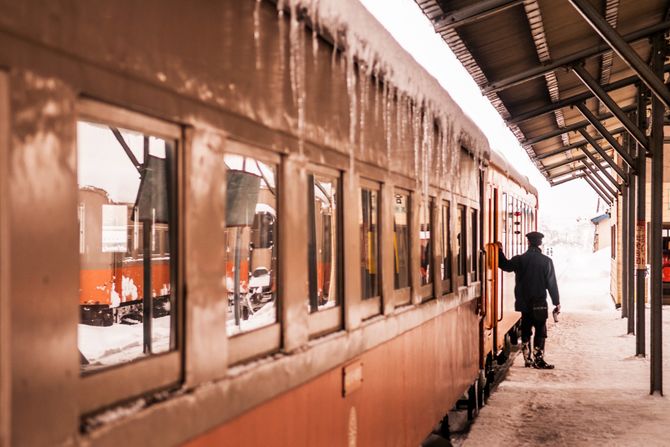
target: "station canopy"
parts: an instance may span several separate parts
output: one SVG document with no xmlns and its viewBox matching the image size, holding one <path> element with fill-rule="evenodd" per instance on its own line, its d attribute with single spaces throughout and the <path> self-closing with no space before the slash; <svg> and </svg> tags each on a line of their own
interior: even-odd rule
<svg viewBox="0 0 670 447">
<path fill-rule="evenodd" d="M 648 68 L 652 49 L 651 37 L 668 30 L 668 2 L 657 0 L 415 0 L 441 36 L 475 80 L 483 93 L 497 109 L 539 170 L 553 185 L 584 176 L 588 165 L 596 169 L 595 161 L 607 168 L 601 152 L 612 158 L 615 144 L 622 145 L 624 136 L 647 143 L 645 133 L 640 131 L 635 118 L 630 116 L 636 109 L 640 71 L 630 64 L 632 50 Z M 601 29 L 615 30 L 621 39 L 617 46 Z M 600 123 L 607 131 L 597 130 Z"/>
</svg>

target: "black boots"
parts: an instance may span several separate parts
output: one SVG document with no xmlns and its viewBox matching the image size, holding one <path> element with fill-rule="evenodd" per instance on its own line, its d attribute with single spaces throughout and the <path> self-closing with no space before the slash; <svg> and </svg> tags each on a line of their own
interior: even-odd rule
<svg viewBox="0 0 670 447">
<path fill-rule="evenodd" d="M 525 367 L 530 367 L 534 366 L 534 362 L 533 360 L 529 342 L 524 342 L 522 345 L 522 351 L 524 359 Z"/>
<path fill-rule="evenodd" d="M 544 360 L 543 356 L 543 352 L 541 349 L 535 348 L 534 351 L 534 355 L 535 359 L 532 366 L 537 369 L 554 369 L 554 365 L 549 364 Z"/>
</svg>

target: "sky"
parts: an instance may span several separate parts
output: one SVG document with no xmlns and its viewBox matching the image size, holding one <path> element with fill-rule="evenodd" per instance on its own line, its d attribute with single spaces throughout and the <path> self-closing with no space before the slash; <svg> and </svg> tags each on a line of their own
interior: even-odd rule
<svg viewBox="0 0 670 447">
<path fill-rule="evenodd" d="M 539 172 L 495 109 L 481 93 L 475 82 L 431 25 L 414 0 L 359 0 L 413 57 L 420 64 L 437 79 L 464 111 L 484 131 L 490 142 L 493 149 L 501 153 L 522 173 L 528 176 L 540 193 L 540 217 L 558 224 L 564 219 L 570 220 L 578 218 L 595 217 L 598 197 L 583 180 L 576 180 L 551 188 L 544 178 Z"/>
</svg>

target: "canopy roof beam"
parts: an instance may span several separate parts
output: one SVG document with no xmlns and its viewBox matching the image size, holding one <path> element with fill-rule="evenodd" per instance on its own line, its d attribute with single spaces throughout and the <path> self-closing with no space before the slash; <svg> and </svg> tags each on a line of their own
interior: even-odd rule
<svg viewBox="0 0 670 447">
<path fill-rule="evenodd" d="M 601 122 L 597 120 L 597 119 L 584 103 L 581 103 L 576 106 L 582 114 L 591 124 L 607 141 L 611 146 L 632 169 L 636 165 L 633 159 L 623 147 L 619 143 Z M 581 129 L 580 133 L 589 135 L 588 134 L 585 129 Z"/>
<path fill-rule="evenodd" d="M 585 140 L 581 140 L 571 144 L 536 156 L 535 159 L 540 160 L 564 153 L 571 150 L 578 148 L 584 145 L 589 143 Z M 611 135 L 616 135 L 627 131 L 623 128 L 619 128 L 610 132 Z M 601 136 L 593 138 L 597 141 L 601 140 L 603 137 Z"/>
<path fill-rule="evenodd" d="M 585 120 L 570 125 L 547 133 L 542 135 L 525 140 L 522 144 L 525 145 L 532 145 L 545 140 L 562 135 L 564 133 L 573 131 L 577 131 L 581 128 L 583 128 L 591 124 L 589 121 Z M 602 115 L 596 117 L 596 121 L 600 121 L 604 120 L 614 117 L 610 113 Z M 636 105 L 632 105 L 623 108 L 624 112 L 628 112 L 636 109 Z"/>
<path fill-rule="evenodd" d="M 625 182 L 627 177 L 622 169 L 606 152 L 585 129 L 580 129 L 580 132 L 589 143 L 596 151 Z M 592 155 L 585 145 L 581 149 L 587 156 Z M 615 183 L 617 181 L 612 181 Z"/>
<path fill-rule="evenodd" d="M 523 4 L 523 0 L 486 0 L 476 2 L 463 8 L 445 13 L 439 16 L 434 19 L 434 27 L 437 33 L 442 32 L 448 29 L 466 25 L 485 18 L 515 6 Z"/>
<path fill-rule="evenodd" d="M 621 123 L 635 139 L 639 143 L 648 151 L 648 140 L 646 136 L 619 106 L 590 74 L 582 64 L 576 64 L 572 69 L 575 74 L 584 84 Z M 633 166 L 632 160 L 629 156 L 630 160 L 626 160 L 629 166 Z M 583 103 L 578 103 L 577 107 L 583 106 Z"/>
<path fill-rule="evenodd" d="M 562 67 L 568 67 L 584 59 L 598 56 L 612 49 L 608 44 L 599 44 L 601 45 L 577 52 L 572 55 L 559 58 L 550 63 L 541 65 L 501 80 L 491 82 L 483 86 L 482 90 L 484 94 L 494 93 L 529 81 Z M 670 21 L 665 21 L 658 24 L 623 36 L 624 42 L 635 42 L 642 39 L 645 39 L 659 32 L 665 31 L 670 28 Z"/>
<path fill-rule="evenodd" d="M 517 124 L 552 112 L 558 109 L 571 106 L 584 101 L 593 97 L 592 92 L 587 92 L 554 102 L 520 114 L 515 116 L 512 116 L 506 120 L 512 124 Z M 631 76 L 600 87 L 606 92 L 616 90 L 639 82 L 639 78 L 636 76 Z M 666 65 L 664 68 L 666 72 L 670 70 L 670 65 Z"/>
<path fill-rule="evenodd" d="M 611 196 L 615 197 L 617 196 L 617 192 L 621 191 L 621 187 L 609 174 L 606 170 L 600 169 L 590 163 L 586 160 L 582 161 L 582 162 L 588 169 L 592 174 L 591 179 L 598 185 L 604 188 Z M 608 180 L 612 183 L 611 187 L 606 180 L 601 177 L 599 173 L 605 173 Z M 618 188 L 613 190 L 612 186 Z M 586 153 L 586 147 L 585 150 Z"/>
<path fill-rule="evenodd" d="M 584 174 L 581 172 L 577 174 L 576 175 L 573 171 L 570 176 L 556 181 L 552 180 L 549 181 L 549 182 L 551 186 L 555 186 L 569 182 L 584 177 Z M 563 176 L 559 176 L 558 178 L 562 177 Z"/>
<path fill-rule="evenodd" d="M 611 197 L 602 190 L 591 180 L 589 176 L 585 173 L 583 177 L 584 179 L 590 186 L 604 201 L 610 205 L 612 204 L 613 200 L 613 198 Z"/>
<path fill-rule="evenodd" d="M 601 167 L 594 155 L 590 151 L 586 145 L 581 148 L 584 154 L 593 162 L 594 166 L 587 162 L 587 160 L 582 160 L 582 164 L 583 163 L 596 174 L 599 170 L 612 184 L 616 186 L 618 191 L 622 190 L 621 186 L 612 175 L 608 172 L 606 168 Z M 606 160 L 609 164 L 608 157 Z M 625 181 L 625 177 L 621 178 Z"/>
<path fill-rule="evenodd" d="M 670 107 L 670 92 L 664 83 L 640 57 L 622 36 L 613 28 L 606 21 L 587 0 L 568 0 L 572 5 L 586 21 L 600 36 L 619 56 L 640 78 L 656 97 L 663 103 L 666 108 Z"/>
<path fill-rule="evenodd" d="M 555 164 L 543 167 L 543 170 L 548 173 L 550 171 L 569 164 L 582 161 L 587 157 L 584 155 L 580 155 L 566 160 L 564 160 Z M 599 166 L 606 168 L 608 166 L 606 162 L 600 160 Z M 563 175 L 562 173 L 558 176 Z"/>
</svg>

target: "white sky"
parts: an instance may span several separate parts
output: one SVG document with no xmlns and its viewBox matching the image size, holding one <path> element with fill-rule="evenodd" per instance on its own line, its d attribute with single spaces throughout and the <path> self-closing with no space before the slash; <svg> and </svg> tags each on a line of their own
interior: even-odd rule
<svg viewBox="0 0 670 447">
<path fill-rule="evenodd" d="M 540 192 L 540 208 L 541 218 L 552 221 L 566 218 L 587 217 L 595 217 L 597 196 L 583 180 L 576 180 L 550 189 L 544 178 L 535 167 L 490 102 L 483 96 L 473 80 L 440 36 L 436 34 L 431 24 L 413 0 L 359 0 L 372 13 L 407 51 L 432 75 L 439 81 L 469 117 L 477 123 L 487 136 L 494 150 L 500 152 L 522 173 L 527 176 Z"/>
</svg>

